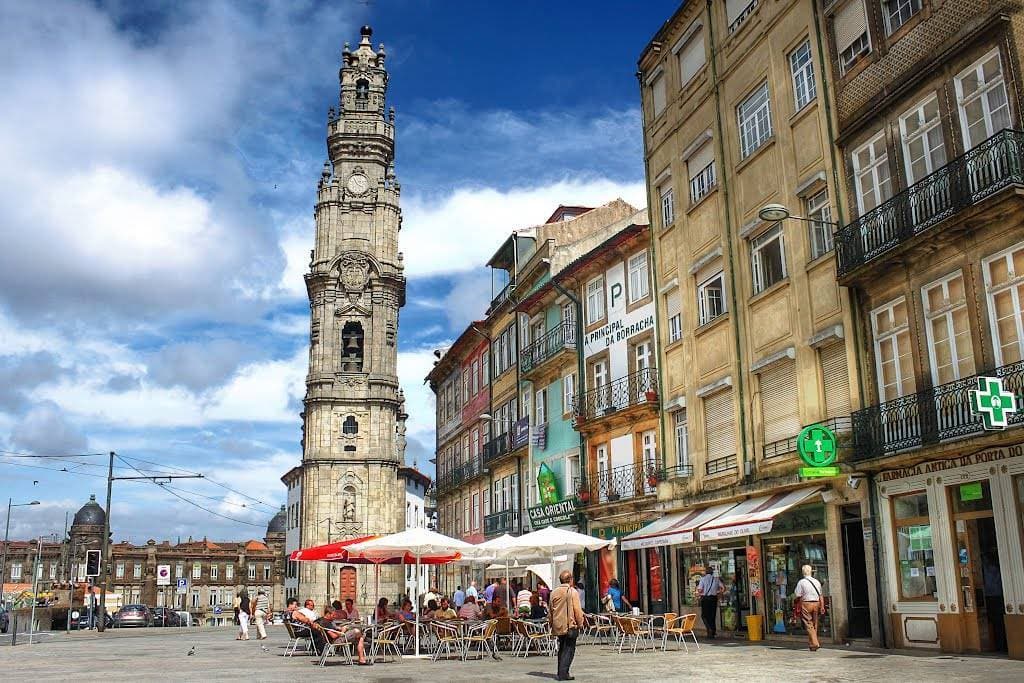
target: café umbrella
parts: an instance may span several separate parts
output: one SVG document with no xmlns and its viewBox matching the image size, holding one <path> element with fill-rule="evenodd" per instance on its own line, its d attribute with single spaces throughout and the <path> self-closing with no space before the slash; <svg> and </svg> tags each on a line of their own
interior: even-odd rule
<svg viewBox="0 0 1024 683">
<path fill-rule="evenodd" d="M 548 527 L 514 538 L 507 549 L 502 552 L 504 557 L 544 557 L 550 561 L 552 581 L 557 579 L 556 566 L 557 556 L 572 555 L 585 551 L 591 551 L 613 547 L 616 543 L 615 539 L 603 539 L 552 526 Z"/>
</svg>

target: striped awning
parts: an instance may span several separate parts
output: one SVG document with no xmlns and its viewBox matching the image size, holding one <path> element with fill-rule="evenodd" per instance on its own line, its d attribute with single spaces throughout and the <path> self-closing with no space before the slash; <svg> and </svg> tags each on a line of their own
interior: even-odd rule
<svg viewBox="0 0 1024 683">
<path fill-rule="evenodd" d="M 642 528 L 622 538 L 621 543 L 622 550 L 629 550 L 694 542 L 696 530 L 703 524 L 709 523 L 734 507 L 735 503 L 727 503 L 704 508 L 699 508 L 665 515 Z"/>
<path fill-rule="evenodd" d="M 775 517 L 821 491 L 821 487 L 813 487 L 757 497 L 746 500 L 736 505 L 726 513 L 701 525 L 698 532 L 700 541 L 726 539 L 767 533 L 771 531 Z"/>
</svg>

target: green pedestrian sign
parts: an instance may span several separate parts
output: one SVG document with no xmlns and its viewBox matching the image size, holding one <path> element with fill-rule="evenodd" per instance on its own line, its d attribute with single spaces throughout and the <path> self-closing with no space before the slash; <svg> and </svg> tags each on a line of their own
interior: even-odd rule
<svg viewBox="0 0 1024 683">
<path fill-rule="evenodd" d="M 1009 414 L 1017 412 L 1016 396 L 1011 392 L 1004 391 L 1001 377 L 978 377 L 978 389 L 969 391 L 972 411 L 981 415 L 985 430 L 1003 430 L 1008 426 Z"/>
<path fill-rule="evenodd" d="M 839 476 L 839 467 L 832 465 L 837 457 L 837 442 L 834 432 L 830 429 L 822 425 L 812 425 L 802 429 L 797 439 L 797 448 L 802 460 L 809 466 L 800 468 L 800 475 L 806 478 Z"/>
</svg>

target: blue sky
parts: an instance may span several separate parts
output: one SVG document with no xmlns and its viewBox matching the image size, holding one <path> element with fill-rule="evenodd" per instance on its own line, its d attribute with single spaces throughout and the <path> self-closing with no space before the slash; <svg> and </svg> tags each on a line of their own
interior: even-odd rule
<svg viewBox="0 0 1024 683">
<path fill-rule="evenodd" d="M 337 71 L 343 42 L 358 43 L 359 26 L 368 22 L 386 48 L 398 131 L 396 167 L 403 189 L 404 230 L 400 239 L 409 278 L 408 303 L 401 316 L 399 369 L 410 412 L 408 458 L 428 470 L 433 444 L 433 403 L 421 380 L 431 366 L 432 350 L 446 344 L 489 300 L 489 277 L 482 265 L 509 230 L 541 222 L 559 204 L 598 204 L 620 196 L 639 206 L 645 203 L 635 58 L 677 2 L 597 3 L 357 1 L 353 2 L 199 3 L 73 2 L 0 4 L 0 150 L 0 232 L 0 451 L 43 454 L 108 452 L 202 472 L 240 493 L 205 482 L 178 482 L 185 495 L 228 518 L 214 517 L 149 484 L 116 483 L 113 523 L 116 539 L 258 536 L 285 494 L 279 476 L 298 462 L 309 310 L 302 278 L 311 244 L 313 192 L 325 154 L 323 134 L 327 108 L 337 102 Z M 0 493 L 44 504 L 19 510 L 11 525 L 14 538 L 63 529 L 64 514 L 102 490 L 103 457 L 82 458 L 72 473 L 55 472 L 71 463 L 0 456 Z"/>
</svg>

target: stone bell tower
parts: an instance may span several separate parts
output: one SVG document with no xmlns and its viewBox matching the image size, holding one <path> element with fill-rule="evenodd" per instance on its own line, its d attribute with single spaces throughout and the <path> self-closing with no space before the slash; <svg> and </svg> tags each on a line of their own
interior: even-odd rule
<svg viewBox="0 0 1024 683">
<path fill-rule="evenodd" d="M 360 536 L 400 532 L 399 521 L 404 519 L 404 493 L 396 474 L 405 457 L 399 434 L 403 400 L 396 369 L 399 310 L 405 301 L 405 281 L 398 237 L 401 223 L 400 188 L 394 172 L 394 109 L 386 110 L 387 75 L 383 44 L 375 51 L 371 44 L 372 28 L 364 26 L 355 51 L 346 43 L 342 52 L 339 105 L 329 109 L 326 132 L 328 157 L 317 186 L 315 242 L 306 281 L 311 313 L 309 367 L 304 412 L 301 544 L 306 547 Z M 317 602 L 352 597 L 366 609 L 377 599 L 373 567 L 344 567 L 338 564 L 300 563 L 300 597 L 313 597 Z M 381 567 L 379 595 L 394 600 L 403 588 L 402 567 Z"/>
</svg>

